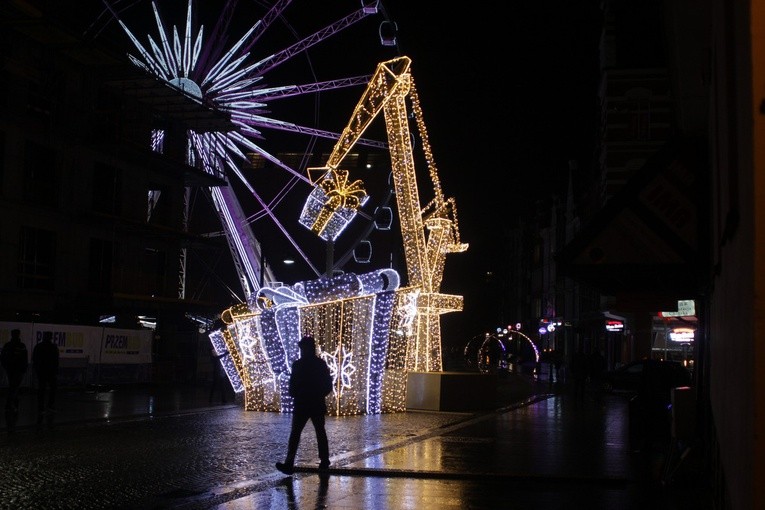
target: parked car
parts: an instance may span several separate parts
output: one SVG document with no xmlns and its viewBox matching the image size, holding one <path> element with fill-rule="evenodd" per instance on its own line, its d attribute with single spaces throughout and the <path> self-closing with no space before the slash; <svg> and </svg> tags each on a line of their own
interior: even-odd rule
<svg viewBox="0 0 765 510">
<path fill-rule="evenodd" d="M 675 361 L 648 359 L 644 359 L 628 363 L 614 370 L 607 372 L 603 378 L 605 391 L 621 392 L 637 394 L 643 383 L 644 372 L 651 369 L 656 377 L 656 381 L 667 393 L 672 388 L 691 385 L 692 376 L 689 370 L 680 363 Z"/>
</svg>

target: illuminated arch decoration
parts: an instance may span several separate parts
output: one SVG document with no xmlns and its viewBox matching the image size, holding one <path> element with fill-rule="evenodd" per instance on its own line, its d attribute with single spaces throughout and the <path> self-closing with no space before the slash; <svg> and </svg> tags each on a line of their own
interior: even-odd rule
<svg viewBox="0 0 765 510">
<path fill-rule="evenodd" d="M 226 310 L 222 315 L 227 328 L 210 334 L 213 344 L 229 350 L 231 362 L 223 365 L 236 392 L 244 392 L 245 410 L 292 412 L 292 402 L 288 389 L 290 366 L 299 357 L 298 342 L 303 335 L 314 335 L 320 356 L 329 364 L 333 378 L 333 392 L 327 397 L 328 413 L 334 415 L 377 414 L 405 410 L 407 347 L 412 339 L 405 326 L 412 321 L 411 295 L 417 293 L 416 289 L 399 287 L 399 274 L 390 268 L 359 275 L 348 273 L 334 277 L 296 283 L 291 286 L 263 287 L 248 306 L 241 305 Z"/>
<path fill-rule="evenodd" d="M 492 366 L 487 358 L 490 346 L 494 342 L 500 350 L 500 358 L 506 355 L 507 351 L 506 341 L 511 340 L 513 334 L 526 341 L 534 352 L 534 362 L 538 363 L 540 359 L 540 352 L 537 346 L 530 337 L 517 330 L 511 329 L 502 330 L 498 329 L 496 334 L 488 333 L 484 333 L 471 338 L 466 344 L 463 350 L 466 362 L 472 366 L 474 363 L 480 372 L 485 373 L 490 371 Z M 502 362 L 501 364 L 492 368 L 506 368 Z"/>
<path fill-rule="evenodd" d="M 538 363 L 540 358 L 540 352 L 537 346 L 531 339 L 531 338 L 519 331 L 514 330 L 507 331 L 508 335 L 512 334 L 516 334 L 526 340 L 532 348 L 535 354 L 535 362 Z"/>
<path fill-rule="evenodd" d="M 477 365 L 480 372 L 485 373 L 491 372 L 498 369 L 502 369 L 506 368 L 504 361 L 506 350 L 504 343 L 495 335 L 487 335 L 478 350 L 477 357 Z M 492 359 L 491 354 L 490 356 L 492 344 L 496 345 L 499 351 L 498 354 L 498 359 Z"/>
</svg>

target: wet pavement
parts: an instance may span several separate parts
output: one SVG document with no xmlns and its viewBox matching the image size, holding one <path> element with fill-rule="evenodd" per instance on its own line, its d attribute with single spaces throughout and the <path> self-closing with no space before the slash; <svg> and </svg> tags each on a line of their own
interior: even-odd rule
<svg viewBox="0 0 765 510">
<path fill-rule="evenodd" d="M 236 403 L 211 405 L 206 385 L 115 388 L 111 390 L 61 389 L 52 423 L 36 424 L 32 391 L 22 397 L 19 427 L 12 435 L 0 428 L 0 508 L 5 509 L 158 509 L 162 508 L 205 509 L 469 509 L 712 509 L 710 493 L 690 463 L 677 465 L 673 476 L 662 479 L 664 454 L 661 447 L 633 453 L 629 443 L 627 398 L 591 390 L 584 400 L 575 399 L 566 387 L 535 381 L 521 375 L 501 380 L 496 409 L 478 413 L 408 412 L 368 416 L 326 417 L 332 464 L 328 477 L 317 473 L 318 458 L 312 427 L 305 427 L 297 459 L 298 471 L 291 478 L 278 472 L 273 463 L 284 458 L 291 415 L 246 411 Z"/>
</svg>

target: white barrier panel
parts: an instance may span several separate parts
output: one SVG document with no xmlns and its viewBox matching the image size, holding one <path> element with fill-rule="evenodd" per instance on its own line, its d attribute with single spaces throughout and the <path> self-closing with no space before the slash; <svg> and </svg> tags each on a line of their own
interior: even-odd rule
<svg viewBox="0 0 765 510">
<path fill-rule="evenodd" d="M 11 329 L 20 329 L 22 339 L 28 349 L 31 363 L 31 354 L 34 347 L 41 340 L 44 332 L 51 332 L 54 344 L 58 345 L 61 358 L 78 358 L 87 357 L 90 364 L 146 364 L 152 362 L 152 331 L 73 325 L 0 322 L 0 343 L 3 344 L 9 340 Z"/>
</svg>

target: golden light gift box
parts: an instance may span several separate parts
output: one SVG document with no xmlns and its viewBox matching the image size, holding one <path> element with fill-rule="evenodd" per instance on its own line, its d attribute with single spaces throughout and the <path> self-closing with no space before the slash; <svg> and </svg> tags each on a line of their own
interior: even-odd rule
<svg viewBox="0 0 765 510">
<path fill-rule="evenodd" d="M 348 171 L 326 168 L 326 172 L 321 177 L 306 201 L 299 217 L 299 223 L 313 231 L 323 239 L 334 241 L 356 215 L 358 210 L 369 198 L 364 189 L 362 181 L 358 180 L 348 183 Z M 323 167 L 310 170 L 324 170 Z"/>
<path fill-rule="evenodd" d="M 312 335 L 316 339 L 319 353 L 327 363 L 333 376 L 334 390 L 327 398 L 328 415 L 377 414 L 404 411 L 406 404 L 406 358 L 416 312 L 417 289 L 399 287 L 399 275 L 392 269 L 385 269 L 359 275 L 348 273 L 333 277 L 297 283 L 291 286 L 269 287 L 261 289 L 249 305 L 229 309 L 221 316 L 229 325 L 212 340 L 230 353 L 229 376 L 235 389 L 244 390 L 246 410 L 291 412 L 292 400 L 288 393 L 289 368 L 299 356 L 298 341 L 303 335 Z"/>
</svg>

